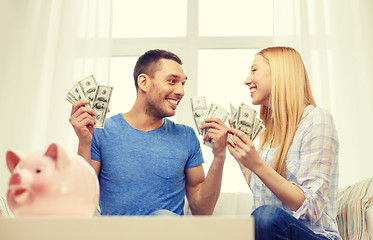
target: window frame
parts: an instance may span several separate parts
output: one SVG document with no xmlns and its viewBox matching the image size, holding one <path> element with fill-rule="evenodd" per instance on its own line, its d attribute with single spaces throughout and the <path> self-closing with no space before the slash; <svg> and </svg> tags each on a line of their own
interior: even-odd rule
<svg viewBox="0 0 373 240">
<path fill-rule="evenodd" d="M 194 121 L 190 105 L 190 98 L 198 95 L 198 70 L 199 50 L 212 49 L 262 49 L 271 45 L 273 40 L 273 36 L 227 36 L 205 37 L 199 36 L 198 22 L 199 10 L 199 0 L 187 0 L 187 28 L 186 37 L 130 38 L 118 38 L 112 39 L 112 57 L 126 57 L 139 56 L 149 49 L 165 49 L 175 53 L 183 60 L 183 68 L 188 77 L 187 83 L 185 86 L 185 94 L 183 99 L 180 103 L 173 119 L 178 123 L 184 124 L 192 127 L 196 130 Z M 247 187 L 235 186 L 237 180 L 231 178 L 233 182 L 225 188 L 222 184 L 222 191 L 238 191 L 247 192 Z M 212 159 L 209 151 L 201 142 L 201 146 L 205 156 L 205 169 L 209 169 Z M 230 165 L 225 167 L 225 171 L 231 172 L 227 175 L 233 174 L 235 175 L 240 171 L 238 166 L 234 166 L 234 161 L 227 159 Z M 227 155 L 227 158 L 234 158 Z"/>
<path fill-rule="evenodd" d="M 198 76 L 198 51 L 201 49 L 261 49 L 267 47 L 272 44 L 273 36 L 232 36 L 226 37 L 222 36 L 210 37 L 203 37 L 199 36 L 198 24 L 199 8 L 199 0 L 187 0 L 187 28 L 186 37 L 145 38 L 118 38 L 112 39 L 112 57 L 117 57 L 138 56 L 142 54 L 147 50 L 156 48 L 165 49 L 174 52 L 179 55 L 183 62 L 183 66 L 188 76 L 188 82 L 185 87 L 185 92 L 184 101 L 182 101 L 176 114 L 176 120 L 177 122 L 193 126 L 194 124 L 191 113 L 190 105 L 188 99 L 192 96 L 197 95 L 198 91 L 197 86 Z"/>
</svg>

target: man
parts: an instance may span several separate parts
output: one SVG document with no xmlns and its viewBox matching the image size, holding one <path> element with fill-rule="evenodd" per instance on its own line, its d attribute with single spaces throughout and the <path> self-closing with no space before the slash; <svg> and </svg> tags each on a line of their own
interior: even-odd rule
<svg viewBox="0 0 373 240">
<path fill-rule="evenodd" d="M 81 100 L 73 105 L 70 121 L 79 139 L 78 153 L 90 162 L 99 177 L 100 187 L 100 206 L 102 215 L 148 215 L 160 211 L 166 210 L 182 216 L 185 196 L 187 196 L 192 213 L 205 215 L 212 214 L 220 192 L 223 167 L 226 154 L 226 145 L 228 129 L 219 119 L 207 119 L 202 128 L 209 128 L 204 140 L 213 140 L 212 149 L 215 157 L 206 177 L 202 166 L 203 159 L 198 139 L 193 129 L 187 126 L 174 123 L 166 118 L 174 115 L 177 107 L 184 94 L 184 88 L 187 78 L 181 66 L 183 62 L 174 54 L 164 50 L 151 50 L 139 57 L 134 70 L 134 78 L 137 94 L 135 104 L 129 112 L 122 114 L 118 114 L 106 120 L 104 129 L 94 129 L 94 119 L 95 111 L 88 107 L 84 106 L 89 100 Z"/>
</svg>

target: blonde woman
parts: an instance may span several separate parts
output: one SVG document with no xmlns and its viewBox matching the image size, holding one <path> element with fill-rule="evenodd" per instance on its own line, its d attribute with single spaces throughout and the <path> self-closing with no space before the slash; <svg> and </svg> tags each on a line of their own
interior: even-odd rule
<svg viewBox="0 0 373 240">
<path fill-rule="evenodd" d="M 244 83 L 249 87 L 253 105 L 260 105 L 260 117 L 264 122 L 266 130 L 260 137 L 258 152 L 249 137 L 239 130 L 235 129 L 229 129 L 228 148 L 230 152 L 240 164 L 253 195 L 254 201 L 252 214 L 255 219 L 255 239 L 340 239 L 335 218 L 336 214 L 336 202 L 338 183 L 338 152 L 339 144 L 336 129 L 331 115 L 324 109 L 317 107 L 311 91 L 309 80 L 300 54 L 291 47 L 271 47 L 262 50 L 256 54 L 251 67 L 251 73 Z"/>
</svg>

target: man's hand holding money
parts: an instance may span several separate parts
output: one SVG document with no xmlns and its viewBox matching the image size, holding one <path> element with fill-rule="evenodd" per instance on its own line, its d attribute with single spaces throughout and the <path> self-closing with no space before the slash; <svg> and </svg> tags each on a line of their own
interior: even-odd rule
<svg viewBox="0 0 373 240">
<path fill-rule="evenodd" d="M 96 111 L 89 107 L 88 108 L 89 100 L 87 99 L 83 99 L 72 104 L 72 108 L 71 113 L 69 120 L 74 129 L 74 130 L 77 135 L 79 139 L 79 144 L 81 145 L 85 145 L 90 146 L 92 140 L 92 136 L 96 122 L 95 117 L 97 115 Z"/>
<path fill-rule="evenodd" d="M 93 127 L 99 128 L 103 128 L 105 122 L 106 116 L 109 111 L 109 107 L 108 107 L 112 93 L 113 87 L 108 86 L 98 85 L 93 75 L 87 77 L 74 84 L 73 88 L 67 93 L 66 99 L 72 104 L 73 104 L 83 99 L 87 99 L 88 101 L 87 106 L 95 110 L 95 119 L 97 123 Z M 82 104 L 78 106 L 83 106 Z"/>
<path fill-rule="evenodd" d="M 211 142 L 212 146 L 212 150 L 215 157 L 220 157 L 225 159 L 226 153 L 226 149 L 228 132 L 228 128 L 224 123 L 223 121 L 218 118 L 207 118 L 201 128 L 203 130 L 205 129 L 206 132 L 203 138 L 204 142 Z"/>
</svg>

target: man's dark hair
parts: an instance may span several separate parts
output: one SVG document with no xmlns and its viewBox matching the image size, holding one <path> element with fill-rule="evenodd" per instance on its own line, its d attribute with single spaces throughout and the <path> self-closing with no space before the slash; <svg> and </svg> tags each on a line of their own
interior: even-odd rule
<svg viewBox="0 0 373 240">
<path fill-rule="evenodd" d="M 146 52 L 141 56 L 139 58 L 135 66 L 133 75 L 136 89 L 137 92 L 138 88 L 138 84 L 137 79 L 140 74 L 145 74 L 152 78 L 153 78 L 155 73 L 159 68 L 160 64 L 159 60 L 163 59 L 167 59 L 172 60 L 176 62 L 182 66 L 182 62 L 180 58 L 175 54 L 171 52 L 165 50 L 157 49 L 153 49 L 155 50 L 150 50 Z"/>
</svg>

